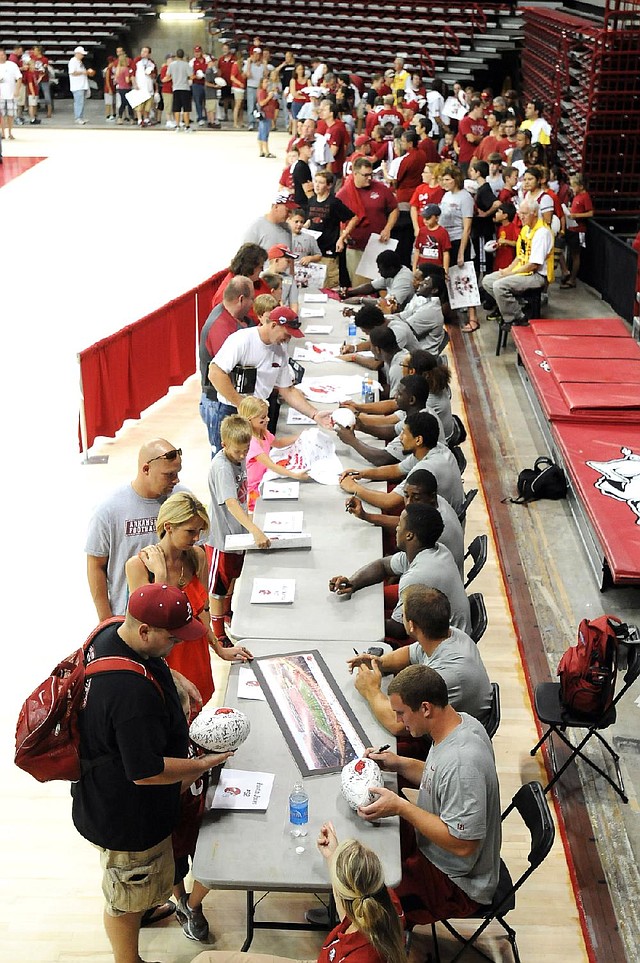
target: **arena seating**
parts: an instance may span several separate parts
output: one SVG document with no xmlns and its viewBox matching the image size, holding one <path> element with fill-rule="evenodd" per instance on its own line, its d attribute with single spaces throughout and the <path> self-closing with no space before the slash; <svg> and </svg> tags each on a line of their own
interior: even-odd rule
<svg viewBox="0 0 640 963">
<path fill-rule="evenodd" d="M 398 0 L 381 0 L 357 8 L 348 0 L 337 0 L 330 6 L 330 17 L 326 16 L 328 8 L 318 0 L 293 0 L 285 7 L 277 0 L 263 0 L 258 11 L 252 0 L 202 0 L 198 5 L 208 16 L 211 34 L 226 37 L 236 45 L 246 45 L 258 34 L 267 47 L 280 51 L 289 48 L 299 53 L 303 63 L 314 55 L 327 60 L 338 70 L 369 73 L 387 68 L 398 53 L 403 53 L 408 64 L 422 69 L 427 76 L 436 73 L 458 74 L 462 80 L 487 69 L 489 60 L 500 58 L 503 46 L 512 48 L 514 44 L 513 32 L 496 33 L 501 17 L 511 13 L 510 4 L 491 2 L 482 4 L 457 0 L 440 0 L 432 5 Z M 491 30 L 491 43 L 480 43 Z"/>
<path fill-rule="evenodd" d="M 35 2 L 13 2 L 9 0 L 0 0 L 0 44 L 10 51 L 15 44 L 21 43 L 27 51 L 34 44 L 40 45 L 54 69 L 58 71 L 61 88 L 65 89 L 67 64 L 76 46 L 80 44 L 88 51 L 90 64 L 93 55 L 99 54 L 106 45 L 121 40 L 146 16 L 156 16 L 157 3 L 127 2 L 59 2 L 55 0 Z"/>
<path fill-rule="evenodd" d="M 640 215 L 640 74 L 638 68 L 638 51 L 640 47 L 640 5 L 620 0 L 607 0 L 600 22 L 567 14 L 560 10 L 532 7 L 524 7 L 525 39 L 522 62 L 524 90 L 527 96 L 541 99 L 550 111 L 559 161 L 568 174 L 579 172 L 583 174 L 596 208 L 624 218 Z"/>
<path fill-rule="evenodd" d="M 640 584 L 640 449 L 640 345 L 631 338 L 628 328 L 617 317 L 597 319 L 561 320 L 534 320 L 529 328 L 515 328 L 512 334 L 519 356 L 521 377 L 553 456 L 564 468 L 570 481 L 569 502 L 594 572 L 602 589 L 614 584 Z"/>
</svg>

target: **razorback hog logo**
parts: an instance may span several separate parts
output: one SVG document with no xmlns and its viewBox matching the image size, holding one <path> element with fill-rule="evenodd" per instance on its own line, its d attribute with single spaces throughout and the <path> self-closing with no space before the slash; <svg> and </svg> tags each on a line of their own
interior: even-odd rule
<svg viewBox="0 0 640 963">
<path fill-rule="evenodd" d="M 587 466 L 601 473 L 601 477 L 595 483 L 595 487 L 605 495 L 626 503 L 636 516 L 636 524 L 640 524 L 640 455 L 634 454 L 631 449 L 625 447 L 621 449 L 621 458 L 603 462 L 591 461 L 586 462 Z"/>
<path fill-rule="evenodd" d="M 232 714 L 235 710 L 231 708 L 225 708 L 220 708 L 215 711 L 214 715 L 218 715 L 220 714 L 224 715 L 228 714 Z"/>
<path fill-rule="evenodd" d="M 224 793 L 227 794 L 235 796 L 239 795 L 241 791 L 239 787 L 233 787 L 229 786 L 224 789 Z"/>
<path fill-rule="evenodd" d="M 365 768 L 365 764 L 364 760 L 360 759 L 355 765 L 353 770 L 359 774 L 362 774 Z"/>
</svg>

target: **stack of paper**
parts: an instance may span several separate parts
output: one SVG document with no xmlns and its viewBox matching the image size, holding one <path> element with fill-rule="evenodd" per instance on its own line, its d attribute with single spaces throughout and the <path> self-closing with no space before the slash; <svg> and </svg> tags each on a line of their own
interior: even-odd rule
<svg viewBox="0 0 640 963">
<path fill-rule="evenodd" d="M 251 700 L 266 701 L 266 697 L 263 692 L 261 686 L 252 669 L 246 666 L 239 667 L 238 682 L 237 697 Z"/>
<path fill-rule="evenodd" d="M 308 335 L 323 335 L 330 334 L 333 329 L 333 325 L 328 325 L 308 324 L 304 332 Z"/>
<path fill-rule="evenodd" d="M 254 578 L 252 591 L 250 601 L 253 604 L 289 604 L 293 603 L 295 595 L 295 579 L 284 579 Z"/>
<path fill-rule="evenodd" d="M 300 311 L 300 316 L 302 319 L 319 318 L 323 318 L 325 315 L 325 309 L 321 306 L 314 306 L 316 305 L 308 307 L 302 307 Z"/>
<path fill-rule="evenodd" d="M 297 511 L 295 512 L 270 512 L 266 514 L 264 522 L 263 529 L 266 534 L 275 533 L 286 533 L 301 532 L 303 523 L 303 511 Z"/>
<path fill-rule="evenodd" d="M 271 544 L 268 549 L 259 549 L 251 534 L 247 533 L 231 535 L 227 535 L 225 539 L 225 551 L 268 551 L 286 549 L 311 548 L 311 535 L 303 532 L 289 533 L 277 533 L 267 532 Z"/>
<path fill-rule="evenodd" d="M 304 303 L 307 304 L 313 304 L 311 303 L 320 304 L 327 303 L 328 299 L 328 295 L 326 293 L 318 292 L 304 292 Z"/>
</svg>

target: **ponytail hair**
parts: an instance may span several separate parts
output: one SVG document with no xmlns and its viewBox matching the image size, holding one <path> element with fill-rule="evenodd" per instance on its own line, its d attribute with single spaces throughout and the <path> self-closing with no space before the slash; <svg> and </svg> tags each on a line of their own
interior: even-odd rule
<svg viewBox="0 0 640 963">
<path fill-rule="evenodd" d="M 342 902 L 347 916 L 362 934 L 366 936 L 380 957 L 388 963 L 406 963 L 406 956 L 402 925 L 385 884 L 382 866 L 377 854 L 352 838 L 338 845 L 331 862 L 331 881 L 336 899 Z"/>
</svg>

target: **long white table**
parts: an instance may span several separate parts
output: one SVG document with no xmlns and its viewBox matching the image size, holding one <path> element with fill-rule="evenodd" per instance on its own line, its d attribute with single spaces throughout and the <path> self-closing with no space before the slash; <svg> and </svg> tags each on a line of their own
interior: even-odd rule
<svg viewBox="0 0 640 963">
<path fill-rule="evenodd" d="M 401 877 L 399 820 L 396 816 L 374 824 L 367 823 L 349 808 L 340 791 L 340 774 L 323 774 L 304 778 L 304 786 L 309 796 L 308 836 L 301 838 L 290 837 L 288 817 L 288 797 L 294 783 L 300 780 L 300 772 L 267 701 L 237 700 L 238 666 L 233 665 L 230 672 L 225 704 L 239 707 L 251 720 L 251 734 L 226 765 L 230 768 L 274 772 L 275 779 L 269 807 L 266 812 L 209 811 L 204 816 L 193 864 L 193 876 L 209 888 L 247 890 L 247 939 L 242 949 L 247 950 L 255 928 L 311 928 L 306 924 L 261 923 L 254 920 L 254 893 L 258 891 L 331 892 L 325 859 L 317 852 L 315 842 L 322 823 L 328 819 L 334 823 L 339 839 L 357 838 L 378 854 L 383 864 L 387 885 L 397 885 Z M 279 642 L 262 638 L 246 640 L 254 654 L 271 655 L 318 649 L 373 746 L 388 744 L 395 748 L 395 740 L 378 722 L 356 689 L 346 664 L 350 651 L 337 643 L 322 643 L 316 646 L 298 638 Z M 395 775 L 385 773 L 385 786 L 395 790 L 397 786 Z M 304 853 L 295 852 L 302 844 Z"/>
<path fill-rule="evenodd" d="M 329 578 L 338 575 L 349 575 L 382 554 L 382 529 L 364 523 L 346 512 L 345 503 L 348 497 L 339 487 L 306 482 L 300 484 L 300 498 L 296 501 L 258 500 L 254 517 L 257 524 L 261 526 L 266 511 L 304 511 L 303 529 L 312 535 L 311 550 L 281 550 L 270 552 L 247 552 L 242 573 L 236 583 L 230 632 L 234 639 L 241 640 L 252 637 L 279 639 L 293 635 L 304 641 L 343 639 L 360 646 L 375 643 L 384 637 L 384 613 L 382 584 L 360 591 L 347 601 L 328 591 Z M 295 600 L 292 605 L 252 605 L 249 601 L 255 577 L 296 578 Z M 332 334 L 308 337 L 314 343 L 344 341 L 348 325 L 339 302 L 328 300 L 324 318 L 303 321 L 303 330 L 310 324 L 333 324 Z M 333 362 L 306 365 L 306 374 L 312 378 L 332 375 L 371 375 L 377 380 L 376 373 L 354 364 L 337 360 Z M 344 467 L 365 467 L 369 464 L 334 435 L 336 451 Z M 296 428 L 286 425 L 287 409 L 284 405 L 278 428 L 278 435 L 297 434 Z M 304 345 L 306 338 L 292 339 L 291 346 Z M 337 405 L 324 405 L 325 410 L 333 410 Z"/>
</svg>

